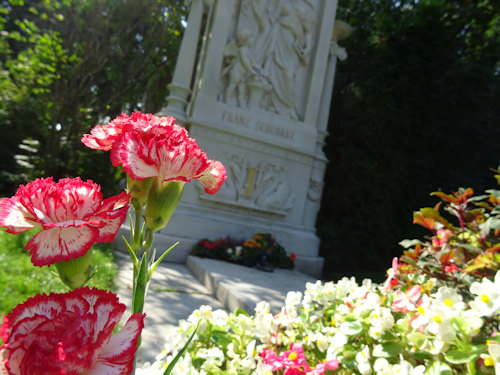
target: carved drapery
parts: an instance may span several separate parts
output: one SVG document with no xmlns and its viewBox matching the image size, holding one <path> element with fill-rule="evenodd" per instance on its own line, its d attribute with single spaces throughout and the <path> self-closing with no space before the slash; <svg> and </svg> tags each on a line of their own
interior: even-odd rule
<svg viewBox="0 0 500 375">
<path fill-rule="evenodd" d="M 296 102 L 296 76 L 298 71 L 308 65 L 313 45 L 316 22 L 316 8 L 310 0 L 242 0 L 235 35 L 227 42 L 221 77 L 222 83 L 221 101 L 240 108 L 261 109 L 296 120 L 300 119 Z"/>
</svg>

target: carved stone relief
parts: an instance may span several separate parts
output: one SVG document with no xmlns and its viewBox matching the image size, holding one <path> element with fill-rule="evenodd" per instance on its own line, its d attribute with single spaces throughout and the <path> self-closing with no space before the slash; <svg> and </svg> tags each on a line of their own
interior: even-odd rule
<svg viewBox="0 0 500 375">
<path fill-rule="evenodd" d="M 242 0 L 235 36 L 227 42 L 222 72 L 222 87 L 221 100 L 228 104 L 250 109 L 263 109 L 299 121 L 296 102 L 296 75 L 299 69 L 308 65 L 312 49 L 316 24 L 316 10 L 311 0 Z"/>
<path fill-rule="evenodd" d="M 281 215 L 285 215 L 293 209 L 295 200 L 295 194 L 291 185 L 285 180 L 285 176 L 289 174 L 287 170 L 283 167 L 266 161 L 249 161 L 246 157 L 239 155 L 229 155 L 224 163 L 228 172 L 228 178 L 217 195 L 213 197 L 217 201 L 260 211 L 268 212 Z"/>
</svg>

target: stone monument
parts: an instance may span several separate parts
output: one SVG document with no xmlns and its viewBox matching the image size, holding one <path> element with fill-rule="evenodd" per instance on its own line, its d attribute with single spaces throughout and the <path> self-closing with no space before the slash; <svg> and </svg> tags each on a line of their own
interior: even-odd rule
<svg viewBox="0 0 500 375">
<path fill-rule="evenodd" d="M 210 159 L 221 160 L 228 172 L 228 179 L 220 191 L 213 196 L 204 194 L 198 182 L 186 184 L 182 200 L 168 226 L 155 237 L 155 247 L 163 249 L 180 240 L 179 246 L 167 256 L 170 261 L 184 262 L 191 246 L 201 238 L 215 239 L 229 235 L 236 238 L 248 239 L 256 232 L 269 232 L 291 253 L 296 254 L 296 269 L 319 278 L 324 260 L 318 254 L 320 241 L 315 232 L 315 223 L 321 200 L 324 173 L 327 161 L 322 150 L 326 133 L 336 61 L 346 57 L 345 50 L 337 45 L 339 29 L 334 28 L 337 0 L 192 0 L 190 12 L 166 106 L 159 114 L 175 116 L 180 124 L 186 127 Z"/>
</svg>

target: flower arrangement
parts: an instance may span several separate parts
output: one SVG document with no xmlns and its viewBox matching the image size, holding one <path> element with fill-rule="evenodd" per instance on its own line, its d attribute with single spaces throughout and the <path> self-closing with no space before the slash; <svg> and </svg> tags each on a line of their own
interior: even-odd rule
<svg viewBox="0 0 500 375">
<path fill-rule="evenodd" d="M 190 254 L 195 256 L 216 259 L 253 267 L 256 266 L 266 271 L 270 271 L 274 268 L 292 269 L 296 258 L 294 253 L 288 254 L 282 245 L 278 243 L 274 237 L 269 233 L 260 232 L 255 234 L 249 240 L 238 240 L 229 236 L 212 241 L 205 239 L 198 241 L 192 248 Z"/>
<path fill-rule="evenodd" d="M 499 268 L 500 190 L 488 190 L 485 195 L 474 196 L 472 189 L 460 189 L 452 194 L 433 193 L 443 201 L 433 208 L 422 209 L 414 214 L 414 222 L 430 229 L 431 235 L 422 241 L 402 241 L 406 249 L 400 258 L 394 258 L 384 283 L 377 284 L 366 278 L 360 284 L 353 278 L 344 278 L 338 281 L 307 283 L 305 292 L 288 292 L 284 307 L 276 314 L 271 313 L 267 301 L 258 302 L 253 315 L 239 310 L 229 314 L 204 305 L 167 334 L 165 348 L 154 363 L 141 370 L 142 374 L 160 374 L 164 365 L 178 353 L 184 341 L 198 327 L 193 343 L 174 367 L 174 374 L 347 374 L 500 374 L 500 273 Z M 439 213 L 441 206 L 456 219 L 454 224 Z"/>
<path fill-rule="evenodd" d="M 208 194 L 216 194 L 226 179 L 226 170 L 220 162 L 208 159 L 185 129 L 176 124 L 174 117 L 162 117 L 136 112 L 130 116 L 123 114 L 105 126 L 97 126 L 82 138 L 82 142 L 90 148 L 109 151 L 112 164 L 123 169 L 127 176 L 127 191 L 104 200 L 99 186 L 92 181 L 83 181 L 79 178 L 65 178 L 56 182 L 51 177 L 38 179 L 20 187 L 13 197 L 0 199 L 0 224 L 9 233 L 19 234 L 34 229 L 33 236 L 26 246 L 34 266 L 41 267 L 55 264 L 60 278 L 71 289 L 66 293 L 37 295 L 17 306 L 5 317 L 0 329 L 3 344 L 0 348 L 0 374 L 22 375 L 45 374 L 89 375 L 106 374 L 126 375 L 134 372 L 135 353 L 140 343 L 140 335 L 145 323 L 143 308 L 149 282 L 156 267 L 172 248 L 157 258 L 152 246 L 155 233 L 166 226 L 182 195 L 184 183 L 198 179 Z M 84 286 L 96 270 L 89 250 L 94 243 L 113 241 L 131 206 L 136 218 L 131 218 L 132 226 L 130 242 L 124 238 L 134 267 L 131 316 L 122 329 L 112 334 L 126 308 L 113 293 Z M 162 374 L 171 373 L 169 367 Z"/>
</svg>

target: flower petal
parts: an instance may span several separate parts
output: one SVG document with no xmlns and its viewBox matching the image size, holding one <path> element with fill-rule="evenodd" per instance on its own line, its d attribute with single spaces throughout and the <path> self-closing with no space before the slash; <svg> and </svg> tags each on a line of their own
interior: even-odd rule
<svg viewBox="0 0 500 375">
<path fill-rule="evenodd" d="M 144 326 L 144 320 L 145 314 L 134 314 L 129 319 L 125 325 L 121 330 L 111 337 L 109 341 L 102 349 L 99 357 L 85 375 L 99 375 L 103 374 L 112 375 L 122 375 L 129 374 L 133 368 L 134 356 L 137 349 L 137 341 Z"/>
<path fill-rule="evenodd" d="M 137 136 L 137 134 L 132 133 L 128 133 L 124 135 L 120 148 L 120 156 L 123 163 L 124 171 L 130 174 L 131 177 L 136 180 L 140 180 L 151 177 L 155 177 L 159 175 L 159 168 L 158 164 L 150 158 L 148 146 L 145 140 Z"/>
<path fill-rule="evenodd" d="M 6 350 L 2 350 L 4 349 L 0 350 L 0 375 L 9 375 L 5 366 L 5 364 L 7 360 L 7 354 Z"/>
<path fill-rule="evenodd" d="M 62 294 L 38 295 L 15 307 L 13 311 L 5 317 L 0 330 L 4 344 L 0 349 L 0 375 L 7 370 L 17 374 L 60 374 L 75 375 L 88 374 L 87 370 L 92 369 L 90 373 L 97 374 L 116 374 L 125 375 L 131 372 L 138 338 L 143 327 L 144 316 L 136 313 L 125 326 L 124 331 L 117 334 L 116 339 L 111 336 L 114 327 L 127 307 L 119 302 L 117 296 L 111 292 L 85 287 Z M 125 340 L 132 340 L 128 344 Z"/>
<path fill-rule="evenodd" d="M 61 261 L 67 261 L 84 255 L 96 241 L 99 236 L 99 229 L 93 226 L 87 225 L 78 227 L 67 227 L 63 228 L 57 227 L 46 229 L 38 233 L 30 240 L 26 246 L 32 256 L 32 263 L 36 266 L 40 266 L 49 265 Z"/>
<path fill-rule="evenodd" d="M 16 234 L 24 232 L 38 226 L 36 223 L 36 219 L 21 203 L 18 197 L 13 197 L 11 198 L 4 198 L 0 199 L 0 226 L 7 228 L 7 232 Z"/>
<path fill-rule="evenodd" d="M 97 149 L 101 150 L 108 151 L 112 148 L 113 143 L 121 134 L 123 123 L 119 122 L 116 122 L 111 125 L 103 126 L 97 126 L 92 129 L 90 134 L 86 134 L 82 137 L 81 141 L 88 147 L 93 149 Z"/>
<path fill-rule="evenodd" d="M 103 226 L 99 227 L 99 237 L 95 240 L 100 243 L 107 242 L 113 242 L 119 229 L 123 223 L 127 215 L 130 201 L 130 194 L 122 193 L 118 196 L 114 196 L 103 201 L 101 207 L 101 208 L 97 214 L 89 218 L 89 220 L 97 220 L 103 223 Z"/>
<path fill-rule="evenodd" d="M 203 186 L 207 194 L 216 194 L 223 184 L 226 179 L 226 170 L 222 163 L 218 161 L 210 160 L 210 165 L 207 169 L 201 176 L 199 180 Z"/>
</svg>

